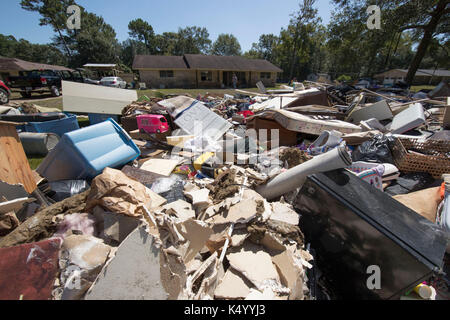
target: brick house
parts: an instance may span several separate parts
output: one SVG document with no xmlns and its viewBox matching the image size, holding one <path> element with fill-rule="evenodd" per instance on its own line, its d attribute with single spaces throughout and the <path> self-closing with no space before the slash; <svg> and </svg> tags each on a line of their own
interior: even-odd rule
<svg viewBox="0 0 450 320">
<path fill-rule="evenodd" d="M 252 59 L 236 56 L 211 56 L 196 54 L 186 54 L 183 56 L 166 56 L 144 55 L 137 55 L 134 60 L 133 65 L 133 70 L 139 71 L 140 78 L 140 82 L 145 82 L 148 88 L 214 88 L 231 87 L 233 72 L 238 78 L 238 87 L 254 87 L 258 81 L 262 81 L 266 87 L 274 86 L 277 78 L 277 74 L 283 71 L 266 60 L 258 59 Z"/>
</svg>

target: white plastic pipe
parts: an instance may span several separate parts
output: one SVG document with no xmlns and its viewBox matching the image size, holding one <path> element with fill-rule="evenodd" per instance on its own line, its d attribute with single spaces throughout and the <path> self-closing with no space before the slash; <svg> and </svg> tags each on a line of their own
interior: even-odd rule
<svg viewBox="0 0 450 320">
<path fill-rule="evenodd" d="M 296 189 L 302 186 L 308 175 L 321 172 L 325 172 L 346 167 L 353 163 L 349 154 L 345 149 L 345 147 L 339 147 L 315 157 L 314 158 L 284 172 L 273 178 L 267 183 L 256 188 L 256 191 L 268 200 L 271 200 Z"/>
</svg>

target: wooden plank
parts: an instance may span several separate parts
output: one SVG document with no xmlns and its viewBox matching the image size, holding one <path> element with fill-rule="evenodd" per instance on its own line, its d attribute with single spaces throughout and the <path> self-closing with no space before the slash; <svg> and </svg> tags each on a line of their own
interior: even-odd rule
<svg viewBox="0 0 450 320">
<path fill-rule="evenodd" d="M 0 126 L 0 180 L 1 180 L 10 184 L 22 184 L 27 192 L 31 193 L 35 190 L 37 186 L 33 175 L 23 148 L 15 128 L 13 125 L 1 123 Z"/>
</svg>

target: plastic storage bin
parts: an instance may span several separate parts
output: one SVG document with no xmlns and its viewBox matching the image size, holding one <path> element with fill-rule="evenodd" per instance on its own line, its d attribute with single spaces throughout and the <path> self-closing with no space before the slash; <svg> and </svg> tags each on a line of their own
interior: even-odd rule
<svg viewBox="0 0 450 320">
<path fill-rule="evenodd" d="M 66 133 L 76 130 L 80 129 L 77 119 L 76 115 L 69 114 L 64 118 L 55 120 L 42 122 L 29 122 L 25 125 L 17 128 L 27 132 L 46 133 L 54 133 L 61 137 Z"/>
<path fill-rule="evenodd" d="M 88 115 L 91 126 L 105 121 L 109 119 L 110 118 L 117 122 L 119 121 L 119 117 L 117 115 L 105 114 L 100 114 L 92 113 L 88 114 Z"/>
<path fill-rule="evenodd" d="M 113 119 L 108 119 L 107 121 L 91 126 L 68 133 L 64 134 L 57 146 L 51 151 L 38 168 L 37 172 L 50 181 L 87 179 L 91 179 L 100 174 L 107 167 L 115 168 L 134 160 L 140 155 L 140 151 L 131 138 Z"/>
</svg>

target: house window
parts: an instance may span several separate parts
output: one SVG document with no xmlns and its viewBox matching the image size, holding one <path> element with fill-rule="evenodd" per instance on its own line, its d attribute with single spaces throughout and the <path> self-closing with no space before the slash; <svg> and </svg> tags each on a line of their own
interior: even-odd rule
<svg viewBox="0 0 450 320">
<path fill-rule="evenodd" d="M 262 79 L 270 79 L 271 77 L 271 73 L 269 72 L 261 72 L 260 77 Z"/>
<path fill-rule="evenodd" d="M 164 70 L 166 71 L 160 71 L 160 78 L 173 78 L 174 76 L 174 72 L 172 71 L 168 71 Z"/>
<path fill-rule="evenodd" d="M 201 81 L 212 81 L 212 72 L 210 71 L 202 71 L 201 74 Z"/>
</svg>

